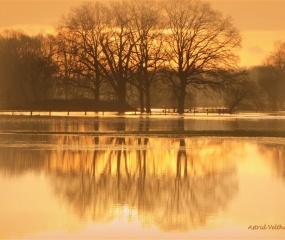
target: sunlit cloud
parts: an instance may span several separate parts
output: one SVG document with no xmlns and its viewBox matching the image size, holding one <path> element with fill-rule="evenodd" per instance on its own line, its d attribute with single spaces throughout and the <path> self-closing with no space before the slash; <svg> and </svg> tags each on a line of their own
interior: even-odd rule
<svg viewBox="0 0 285 240">
<path fill-rule="evenodd" d="M 45 24 L 39 25 L 21 24 L 17 24 L 19 25 L 8 26 L 10 27 L 4 27 L 0 28 L 0 32 L 3 32 L 8 30 L 19 31 L 23 32 L 26 34 L 32 35 L 43 34 L 54 34 L 55 32 L 55 27 L 54 27 L 50 25 L 43 25 Z"/>
<path fill-rule="evenodd" d="M 240 53 L 241 63 L 242 66 L 254 66 L 262 64 L 267 56 L 272 52 L 274 47 L 274 43 L 279 40 L 285 40 L 285 30 L 281 31 L 245 31 L 241 34 L 243 34 L 243 47 Z"/>
</svg>

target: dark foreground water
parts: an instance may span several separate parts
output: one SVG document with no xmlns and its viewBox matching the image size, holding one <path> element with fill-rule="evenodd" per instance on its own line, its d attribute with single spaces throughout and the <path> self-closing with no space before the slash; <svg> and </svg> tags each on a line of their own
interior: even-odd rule
<svg viewBox="0 0 285 240">
<path fill-rule="evenodd" d="M 0 239 L 285 239 L 285 138 L 276 134 L 285 132 L 285 117 L 262 116 L 206 117 L 180 117 L 174 116 L 130 117 L 108 116 L 92 117 L 0 116 Z"/>
</svg>

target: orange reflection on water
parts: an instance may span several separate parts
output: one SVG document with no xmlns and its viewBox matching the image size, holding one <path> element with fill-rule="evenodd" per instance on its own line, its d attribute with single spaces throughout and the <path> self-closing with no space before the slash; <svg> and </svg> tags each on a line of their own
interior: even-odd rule
<svg viewBox="0 0 285 240">
<path fill-rule="evenodd" d="M 5 188 L 6 200 L 0 200 L 0 205 L 5 214 L 0 217 L 1 224 L 9 216 L 13 219 L 19 218 L 14 224 L 7 223 L 5 228 L 0 231 L 2 236 L 8 236 L 14 227 L 16 236 L 25 236 L 38 233 L 42 236 L 56 236 L 60 239 L 76 238 L 81 240 L 83 236 L 103 237 L 104 233 L 111 238 L 134 236 L 136 232 L 129 232 L 133 226 L 146 239 L 168 237 L 172 239 L 198 237 L 205 239 L 212 234 L 222 239 L 232 233 L 248 238 L 260 236 L 260 232 L 249 232 L 247 228 L 249 224 L 279 224 L 284 218 L 284 208 L 281 200 L 285 198 L 284 182 L 272 177 L 268 164 L 274 169 L 279 168 L 281 160 L 284 159 L 284 145 L 273 145 L 260 143 L 249 140 L 205 137 L 189 138 L 163 138 L 140 136 L 125 136 L 121 137 L 111 136 L 75 136 L 53 135 L 50 141 L 59 143 L 52 149 L 44 149 L 30 150 L 18 148 L 0 149 L 0 177 L 6 176 Z M 22 215 L 17 211 L 13 210 L 23 195 L 28 197 L 21 199 L 24 207 L 20 207 Z M 284 237 L 284 232 L 268 232 L 264 234 L 270 238 L 273 236 Z M 27 203 L 28 199 L 37 201 L 41 204 L 36 208 Z M 10 179 L 14 177 L 23 183 L 19 186 Z M 272 204 L 270 196 L 277 197 L 279 192 L 279 199 Z M 25 217 L 25 230 L 20 225 Z M 280 168 L 279 175 L 285 172 Z M 37 239 L 35 234 L 31 239 Z M 26 176 L 30 179 L 25 181 Z"/>
</svg>

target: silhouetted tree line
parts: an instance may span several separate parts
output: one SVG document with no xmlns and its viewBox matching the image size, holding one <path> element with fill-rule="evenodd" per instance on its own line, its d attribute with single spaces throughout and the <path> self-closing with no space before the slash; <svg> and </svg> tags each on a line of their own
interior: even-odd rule
<svg viewBox="0 0 285 240">
<path fill-rule="evenodd" d="M 0 37 L 0 97 L 2 106 L 10 107 L 16 104 L 40 101 L 44 99 L 51 98 L 53 97 L 53 93 L 51 89 L 56 83 L 55 74 L 57 67 L 56 63 L 53 59 L 53 54 L 50 48 L 50 37 L 41 35 L 35 36 L 29 36 L 20 32 L 10 31 L 5 31 Z"/>
<path fill-rule="evenodd" d="M 198 0 L 164 1 L 112 1 L 107 3 L 95 2 L 84 3 L 73 9 L 60 20 L 54 35 L 45 36 L 41 35 L 29 36 L 23 33 L 10 31 L 3 33 L 0 37 L 0 99 L 2 108 L 9 108 L 19 105 L 28 105 L 32 103 L 53 99 L 93 99 L 96 104 L 102 101 L 116 101 L 118 111 L 125 111 L 129 105 L 140 108 L 141 112 L 151 112 L 151 107 L 175 107 L 179 113 L 184 113 L 186 98 L 192 100 L 198 90 L 208 93 L 215 93 L 223 96 L 225 104 L 232 110 L 242 104 L 257 108 L 268 107 L 281 108 L 285 98 L 275 92 L 284 89 L 284 73 L 281 74 L 273 60 L 268 60 L 268 64 L 263 67 L 251 71 L 258 71 L 259 75 L 254 81 L 250 79 L 252 74 L 240 70 L 237 66 L 238 59 L 237 51 L 240 47 L 241 39 L 239 31 L 234 27 L 230 18 L 226 18 L 219 12 L 213 10 L 209 4 Z M 264 102 L 264 95 L 268 101 Z M 271 58 L 277 55 L 273 54 Z"/>
</svg>

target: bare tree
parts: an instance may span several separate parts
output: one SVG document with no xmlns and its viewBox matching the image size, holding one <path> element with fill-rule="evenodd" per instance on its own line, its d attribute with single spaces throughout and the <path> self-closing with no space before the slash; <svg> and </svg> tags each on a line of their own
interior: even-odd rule
<svg viewBox="0 0 285 240">
<path fill-rule="evenodd" d="M 273 52 L 269 55 L 265 61 L 265 65 L 273 66 L 275 67 L 283 73 L 285 72 L 285 40 L 284 42 L 280 41 L 277 41 L 275 44 L 275 48 Z"/>
<path fill-rule="evenodd" d="M 229 108 L 229 113 L 233 113 L 239 105 L 243 104 L 249 108 L 252 103 L 256 103 L 255 99 L 256 100 L 258 100 L 257 91 L 257 87 L 254 82 L 248 80 L 246 75 L 242 76 L 236 78 L 239 79 L 234 83 L 228 86 L 224 89 L 224 101 L 225 105 Z"/>
<path fill-rule="evenodd" d="M 132 19 L 131 26 L 133 30 L 132 33 L 133 34 L 132 39 L 135 43 L 135 50 L 133 59 L 137 64 L 137 68 L 135 77 L 136 81 L 132 81 L 132 83 L 138 90 L 139 94 L 140 106 L 141 112 L 144 112 L 146 106 L 146 112 L 151 113 L 151 92 L 150 94 L 151 85 L 156 78 L 157 70 L 163 63 L 162 59 L 164 52 L 162 39 L 163 31 L 162 24 L 160 20 L 161 16 L 160 6 L 154 2 L 142 0 L 141 1 L 131 2 L 130 6 L 130 10 L 132 14 Z"/>
<path fill-rule="evenodd" d="M 62 56 L 61 60 L 63 64 L 65 78 L 74 86 L 83 88 L 91 91 L 95 100 L 99 101 L 101 92 L 99 92 L 104 80 L 102 76 L 102 73 L 99 62 L 101 62 L 102 50 L 100 43 L 100 39 L 102 32 L 106 31 L 106 27 L 109 20 L 108 8 L 98 2 L 94 3 L 84 3 L 78 7 L 72 10 L 68 16 L 63 18 L 58 28 L 59 36 L 59 45 Z M 73 75 L 70 78 L 69 73 Z"/>
<path fill-rule="evenodd" d="M 133 17 L 130 12 L 128 7 L 128 3 L 123 1 L 110 2 L 110 16 L 112 16 L 109 22 L 108 27 L 100 39 L 100 43 L 102 48 L 103 55 L 102 60 L 99 64 L 103 75 L 108 81 L 114 90 L 116 94 L 119 106 L 119 111 L 124 111 L 127 106 L 126 98 L 127 96 L 127 85 L 131 80 L 134 74 L 136 67 L 131 60 L 134 49 L 135 49 L 136 41 L 132 41 L 133 31 L 136 31 L 131 28 L 130 23 Z"/>
<path fill-rule="evenodd" d="M 265 73 L 260 77 L 260 82 L 264 89 L 267 91 L 271 106 L 274 110 L 279 109 L 284 109 L 285 95 L 284 97 L 285 85 L 285 42 L 279 41 L 275 43 L 275 49 L 265 60 L 264 66 L 260 69 Z"/>
<path fill-rule="evenodd" d="M 67 33 L 60 31 L 57 35 L 55 39 L 56 49 L 56 53 L 54 57 L 56 62 L 57 62 L 58 68 L 58 79 L 57 88 L 61 96 L 61 98 L 68 99 L 70 96 L 73 89 L 71 88 L 75 79 L 75 77 L 73 73 L 76 65 L 76 55 L 74 55 L 72 49 L 74 49 L 73 46 L 73 41 L 71 41 L 68 36 L 67 38 Z"/>
<path fill-rule="evenodd" d="M 172 72 L 170 80 L 176 92 L 178 104 L 178 112 L 183 114 L 184 110 L 185 97 L 191 88 L 196 88 L 200 89 L 208 86 L 215 87 L 219 84 L 223 84 L 229 80 L 227 72 L 235 68 L 238 59 L 235 50 L 240 46 L 241 38 L 238 30 L 234 28 L 230 18 L 224 18 L 221 13 L 214 11 L 208 3 L 201 2 L 197 0 L 183 0 L 179 1 L 171 1 L 167 3 L 164 2 L 165 16 L 168 27 L 165 31 L 168 53 L 168 69 Z"/>
</svg>

